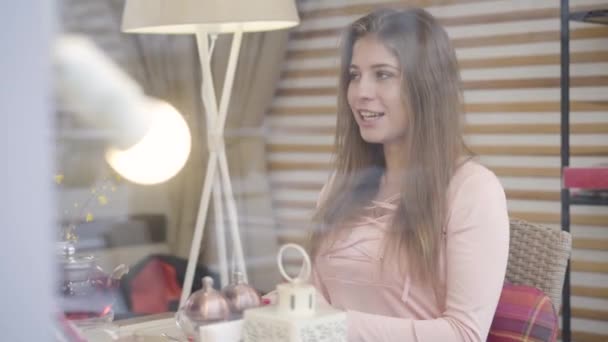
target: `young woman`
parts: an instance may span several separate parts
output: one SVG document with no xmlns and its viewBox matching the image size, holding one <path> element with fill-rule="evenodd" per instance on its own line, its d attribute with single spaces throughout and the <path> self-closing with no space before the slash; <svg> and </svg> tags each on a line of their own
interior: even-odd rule
<svg viewBox="0 0 608 342">
<path fill-rule="evenodd" d="M 359 19 L 349 26 L 343 40 L 338 106 L 335 171 L 322 191 L 316 213 L 316 228 L 311 237 L 311 255 L 313 259 L 313 282 L 328 303 L 347 312 L 349 341 L 409 341 L 426 342 L 449 341 L 485 341 L 502 288 L 508 255 L 509 225 L 504 191 L 494 174 L 470 158 L 462 138 L 462 105 L 461 84 L 455 53 L 446 33 L 429 13 L 420 9 L 404 10 L 379 10 Z"/>
</svg>

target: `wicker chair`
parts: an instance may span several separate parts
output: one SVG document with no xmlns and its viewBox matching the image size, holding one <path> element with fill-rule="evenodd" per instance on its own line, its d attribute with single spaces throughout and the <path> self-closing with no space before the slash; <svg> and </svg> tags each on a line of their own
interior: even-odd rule
<svg viewBox="0 0 608 342">
<path fill-rule="evenodd" d="M 550 297 L 557 313 L 561 306 L 561 297 L 566 267 L 571 251 L 571 235 L 566 232 L 516 219 L 510 219 L 510 245 L 506 276 L 507 280 L 515 284 L 527 285 L 537 287 Z"/>
</svg>

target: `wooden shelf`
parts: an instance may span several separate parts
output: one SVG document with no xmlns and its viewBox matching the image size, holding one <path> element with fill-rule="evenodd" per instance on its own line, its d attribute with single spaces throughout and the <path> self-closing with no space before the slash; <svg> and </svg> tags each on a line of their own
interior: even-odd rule
<svg viewBox="0 0 608 342">
<path fill-rule="evenodd" d="M 562 194 L 561 229 L 570 233 L 571 220 L 570 211 L 570 205 L 608 205 L 608 199 L 603 191 L 595 190 L 608 190 L 608 166 L 583 168 L 569 167 L 571 154 L 570 136 L 571 132 L 570 111 L 577 111 L 570 100 L 570 87 L 576 85 L 570 74 L 570 63 L 578 63 L 570 52 L 570 41 L 571 37 L 570 21 L 577 21 L 589 23 L 608 25 L 608 8 L 578 8 L 570 12 L 570 0 L 560 0 L 560 71 L 561 87 L 560 114 L 561 148 L 560 152 L 562 169 Z M 575 340 L 605 341 L 605 336 L 596 334 L 583 334 L 571 331 L 571 315 L 607 319 L 606 312 L 599 314 L 590 311 L 582 312 L 578 309 L 571 309 L 571 297 L 570 269 L 566 268 L 564 288 L 562 296 L 563 312 L 561 326 L 563 330 L 562 341 L 571 342 L 573 336 Z M 587 268 L 596 270 L 598 265 L 582 265 L 573 261 L 572 266 Z M 566 189 L 581 189 L 581 191 L 570 194 L 570 191 L 563 191 Z M 600 265 L 600 269 L 606 265 Z M 594 243 L 592 246 L 597 247 Z"/>
<path fill-rule="evenodd" d="M 570 197 L 570 204 L 573 205 L 580 205 L 601 206 L 608 206 L 608 197 L 589 196 L 585 195 L 584 195 L 575 194 Z"/>
<path fill-rule="evenodd" d="M 570 14 L 570 20 L 599 24 L 608 25 L 608 9 L 597 9 L 599 10 L 584 11 L 578 12 L 574 12 Z"/>
</svg>

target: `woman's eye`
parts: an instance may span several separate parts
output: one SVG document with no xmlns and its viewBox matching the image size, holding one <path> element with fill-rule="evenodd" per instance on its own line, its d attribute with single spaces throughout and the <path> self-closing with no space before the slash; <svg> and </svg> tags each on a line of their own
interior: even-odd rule
<svg viewBox="0 0 608 342">
<path fill-rule="evenodd" d="M 387 79 L 393 76 L 393 74 L 389 72 L 383 71 L 379 71 L 376 73 L 376 77 L 379 79 Z"/>
<path fill-rule="evenodd" d="M 354 80 L 358 78 L 359 76 L 360 75 L 356 72 L 351 72 L 353 71 L 349 72 L 349 78 L 350 80 Z"/>
</svg>

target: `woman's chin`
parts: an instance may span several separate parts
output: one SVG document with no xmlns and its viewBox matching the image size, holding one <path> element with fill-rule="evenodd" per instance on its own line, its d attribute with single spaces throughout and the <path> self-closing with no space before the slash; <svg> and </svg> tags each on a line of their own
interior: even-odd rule
<svg viewBox="0 0 608 342">
<path fill-rule="evenodd" d="M 361 136 L 364 141 L 368 143 L 375 144 L 380 144 L 384 143 L 384 138 L 381 136 L 374 134 L 362 134 Z"/>
</svg>

